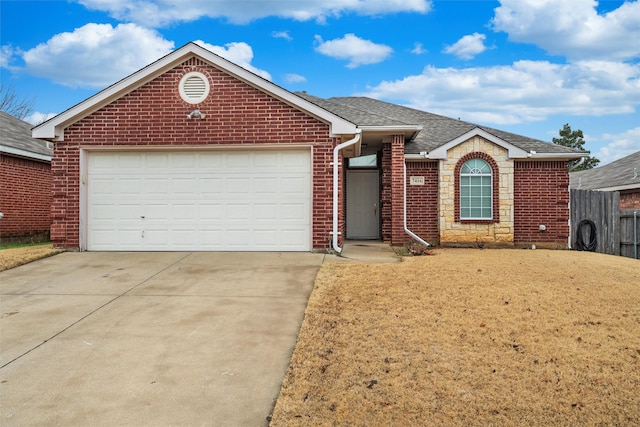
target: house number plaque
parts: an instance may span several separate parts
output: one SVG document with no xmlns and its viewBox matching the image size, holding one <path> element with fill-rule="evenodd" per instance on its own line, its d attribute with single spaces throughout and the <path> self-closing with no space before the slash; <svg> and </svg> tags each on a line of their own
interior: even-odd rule
<svg viewBox="0 0 640 427">
<path fill-rule="evenodd" d="M 410 179 L 410 185 L 415 186 L 413 185 L 417 185 L 421 186 L 425 185 L 425 177 L 423 176 L 411 176 Z"/>
</svg>

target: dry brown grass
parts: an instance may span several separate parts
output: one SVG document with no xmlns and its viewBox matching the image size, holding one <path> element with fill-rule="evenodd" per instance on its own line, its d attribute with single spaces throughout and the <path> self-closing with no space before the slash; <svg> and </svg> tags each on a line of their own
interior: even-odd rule
<svg viewBox="0 0 640 427">
<path fill-rule="evenodd" d="M 38 245 L 21 247 L 4 249 L 0 250 L 0 271 L 4 271 L 36 260 L 54 255 L 61 252 L 60 250 L 54 249 L 51 244 L 44 244 L 42 245 Z"/>
<path fill-rule="evenodd" d="M 523 425 L 628 426 L 640 424 L 640 260 L 571 251 L 450 249 L 435 251 L 435 256 L 407 258 L 402 263 L 373 265 L 326 264 L 320 269 L 292 359 L 272 416 L 272 426 L 309 425 L 399 426 L 420 425 Z"/>
</svg>

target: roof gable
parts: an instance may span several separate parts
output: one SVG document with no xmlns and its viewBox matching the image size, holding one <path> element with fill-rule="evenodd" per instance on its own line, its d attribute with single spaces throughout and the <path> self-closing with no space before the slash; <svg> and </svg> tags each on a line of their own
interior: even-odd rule
<svg viewBox="0 0 640 427">
<path fill-rule="evenodd" d="M 507 150 L 509 158 L 523 158 L 530 157 L 530 154 L 524 150 L 515 146 L 504 140 L 478 127 L 477 127 L 469 131 L 427 153 L 425 153 L 425 157 L 432 159 L 446 159 L 448 150 L 474 137 L 478 136 Z"/>
<path fill-rule="evenodd" d="M 64 139 L 64 130 L 71 125 L 94 112 L 149 82 L 192 57 L 197 57 L 230 75 L 272 96 L 277 99 L 328 124 L 332 136 L 355 134 L 356 126 L 347 120 L 298 96 L 194 43 L 190 42 L 155 62 L 145 67 L 80 103 L 61 113 L 33 129 L 33 137 L 59 141 Z"/>
</svg>

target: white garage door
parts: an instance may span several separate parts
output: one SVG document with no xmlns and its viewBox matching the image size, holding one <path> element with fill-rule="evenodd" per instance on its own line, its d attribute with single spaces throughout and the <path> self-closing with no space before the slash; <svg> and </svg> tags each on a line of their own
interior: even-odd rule
<svg viewBox="0 0 640 427">
<path fill-rule="evenodd" d="M 311 249 L 311 163 L 309 150 L 266 151 L 151 152 L 92 152 L 88 154 L 87 193 L 87 250 L 146 251 L 307 251 Z"/>
</svg>

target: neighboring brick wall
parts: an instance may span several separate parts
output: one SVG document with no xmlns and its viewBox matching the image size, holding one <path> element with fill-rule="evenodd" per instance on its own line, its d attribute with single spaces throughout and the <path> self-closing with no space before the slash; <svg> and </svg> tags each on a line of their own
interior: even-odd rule
<svg viewBox="0 0 640 427">
<path fill-rule="evenodd" d="M 536 244 L 552 244 L 556 246 L 567 247 L 569 232 L 569 175 L 567 171 L 567 163 L 563 161 L 515 161 L 514 178 L 515 201 L 514 205 L 515 233 L 514 239 L 516 243 L 525 245 Z M 547 231 L 539 231 L 539 225 L 545 225 Z"/>
<path fill-rule="evenodd" d="M 0 240 L 4 241 L 33 239 L 40 240 L 48 238 L 51 222 L 51 203 L 52 199 L 51 186 L 51 167 L 49 163 L 36 161 L 4 155 L 0 155 L 0 211 L 5 215 L 0 220 Z"/>
<path fill-rule="evenodd" d="M 620 191 L 620 209 L 623 210 L 636 209 L 640 209 L 640 190 L 630 190 L 626 191 Z"/>
<path fill-rule="evenodd" d="M 330 236 L 332 217 L 332 149 L 338 142 L 336 138 L 330 138 L 328 125 L 305 114 L 200 60 L 193 58 L 187 61 L 83 119 L 66 129 L 64 142 L 56 143 L 52 167 L 54 178 L 52 239 L 58 247 L 78 248 L 80 244 L 79 233 L 79 160 L 80 148 L 115 146 L 156 146 L 255 145 L 265 144 L 276 145 L 302 144 L 312 146 L 313 156 L 313 248 L 325 248 Z M 197 105 L 186 104 L 178 94 L 178 82 L 184 74 L 191 71 L 200 71 L 210 78 L 211 91 L 207 101 Z M 198 107 L 206 116 L 204 120 L 186 118 L 187 113 Z"/>
<path fill-rule="evenodd" d="M 439 243 L 438 220 L 438 161 L 423 162 L 409 161 L 407 165 L 407 223 L 409 230 L 430 244 L 435 245 Z M 408 185 L 412 176 L 424 177 L 424 185 Z"/>
</svg>

